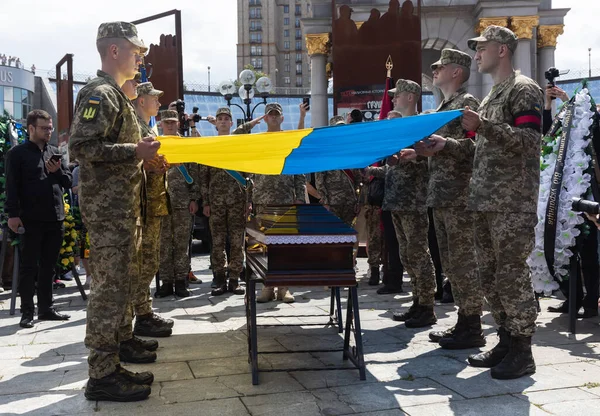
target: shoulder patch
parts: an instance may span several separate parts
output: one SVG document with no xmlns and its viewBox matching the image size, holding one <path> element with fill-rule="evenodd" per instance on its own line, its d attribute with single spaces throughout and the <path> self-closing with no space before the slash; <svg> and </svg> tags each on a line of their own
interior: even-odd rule
<svg viewBox="0 0 600 416">
<path fill-rule="evenodd" d="M 541 105 L 539 104 L 535 104 L 534 106 L 534 110 L 541 113 Z"/>
<path fill-rule="evenodd" d="M 91 96 L 88 101 L 85 105 L 82 113 L 82 117 L 84 121 L 92 121 L 97 117 L 101 100 L 101 98 L 97 96 Z"/>
</svg>

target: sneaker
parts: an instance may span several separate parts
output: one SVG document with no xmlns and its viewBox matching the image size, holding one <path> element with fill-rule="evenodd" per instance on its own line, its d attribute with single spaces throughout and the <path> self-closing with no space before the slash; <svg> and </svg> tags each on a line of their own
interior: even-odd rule
<svg viewBox="0 0 600 416">
<path fill-rule="evenodd" d="M 204 283 L 200 279 L 196 277 L 192 271 L 190 271 L 188 275 L 188 282 L 192 284 L 200 284 Z"/>
<path fill-rule="evenodd" d="M 150 386 L 137 384 L 127 379 L 125 375 L 122 374 L 117 370 L 111 374 L 99 379 L 90 378 L 86 386 L 85 393 L 86 399 L 93 401 L 107 401 L 128 402 L 144 400 L 150 395 L 151 391 Z"/>
<path fill-rule="evenodd" d="M 157 357 L 155 352 L 153 352 L 146 350 L 141 347 L 133 339 L 120 343 L 119 353 L 119 357 L 120 361 L 124 362 L 135 363 L 150 363 L 155 362 Z"/>
</svg>

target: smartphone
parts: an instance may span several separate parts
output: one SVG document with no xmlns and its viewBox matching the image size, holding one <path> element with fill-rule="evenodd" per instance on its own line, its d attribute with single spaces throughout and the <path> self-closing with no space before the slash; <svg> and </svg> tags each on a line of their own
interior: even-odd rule
<svg viewBox="0 0 600 416">
<path fill-rule="evenodd" d="M 310 109 L 310 97 L 304 97 L 302 102 L 306 105 L 306 110 L 309 111 Z"/>
<path fill-rule="evenodd" d="M 62 159 L 62 155 L 58 154 L 55 154 L 51 156 L 50 160 L 51 160 L 56 163 L 60 161 Z"/>
</svg>

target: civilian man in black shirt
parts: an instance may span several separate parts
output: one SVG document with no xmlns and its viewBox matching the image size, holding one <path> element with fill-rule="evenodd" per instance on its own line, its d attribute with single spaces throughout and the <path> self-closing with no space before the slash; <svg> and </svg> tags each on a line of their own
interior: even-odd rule
<svg viewBox="0 0 600 416">
<path fill-rule="evenodd" d="M 72 179 L 70 171 L 61 166 L 61 158 L 56 147 L 49 145 L 50 138 L 53 130 L 52 119 L 46 111 L 34 110 L 27 115 L 27 127 L 29 138 L 25 143 L 13 147 L 6 155 L 6 212 L 8 216 L 8 226 L 14 233 L 21 233 L 21 255 L 19 279 L 22 318 L 19 325 L 24 328 L 33 328 L 34 303 L 33 298 L 37 282 L 38 320 L 68 320 L 70 316 L 57 313 L 52 307 L 52 287 L 54 271 L 63 239 L 65 214 L 64 209 L 63 192 L 71 187 Z"/>
</svg>

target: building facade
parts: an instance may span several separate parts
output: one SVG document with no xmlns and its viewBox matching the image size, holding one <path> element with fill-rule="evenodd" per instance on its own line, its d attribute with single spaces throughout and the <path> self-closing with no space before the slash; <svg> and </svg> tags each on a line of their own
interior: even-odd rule
<svg viewBox="0 0 600 416">
<path fill-rule="evenodd" d="M 28 113 L 32 110 L 35 87 L 34 74 L 30 71 L 12 66 L 0 65 L 0 115 L 5 111 L 17 121 L 24 121 Z"/>
<path fill-rule="evenodd" d="M 245 65 L 251 64 L 255 69 L 266 73 L 278 89 L 287 88 L 292 92 L 302 93 L 310 87 L 310 66 L 300 20 L 310 14 L 310 6 L 308 0 L 238 0 L 238 28 L 237 65 L 238 73 L 242 71 Z"/>
<path fill-rule="evenodd" d="M 488 25 L 499 25 L 510 28 L 520 38 L 514 59 L 515 67 L 524 74 L 534 79 L 541 85 L 545 85 L 544 72 L 550 67 L 554 66 L 554 56 L 558 36 L 563 33 L 564 18 L 570 9 L 553 9 L 551 0 L 460 0 L 421 0 L 422 84 L 425 90 L 431 90 L 438 101 L 441 97 L 439 92 L 432 87 L 430 65 L 439 59 L 442 48 L 454 48 L 475 55 L 467 46 L 467 39 L 478 36 Z M 330 0 L 313 0 L 311 6 L 309 15 L 301 19 L 303 31 L 308 40 L 307 48 L 312 65 L 311 93 L 320 95 L 326 71 L 325 66 L 331 58 L 330 50 L 327 44 L 331 31 L 332 8 Z M 376 8 L 383 14 L 388 10 L 389 0 L 337 0 L 336 5 L 349 4 L 352 8 L 352 18 L 358 25 L 368 19 L 372 9 Z M 467 88 L 471 93 L 480 98 L 484 97 L 490 90 L 493 84 L 491 76 L 478 73 L 475 62 L 473 62 Z M 314 113 L 328 111 L 325 102 L 313 100 L 313 120 L 323 124 L 313 124 L 313 127 L 324 125 L 330 113 L 319 117 Z M 412 0 L 416 6 L 418 0 Z"/>
</svg>

